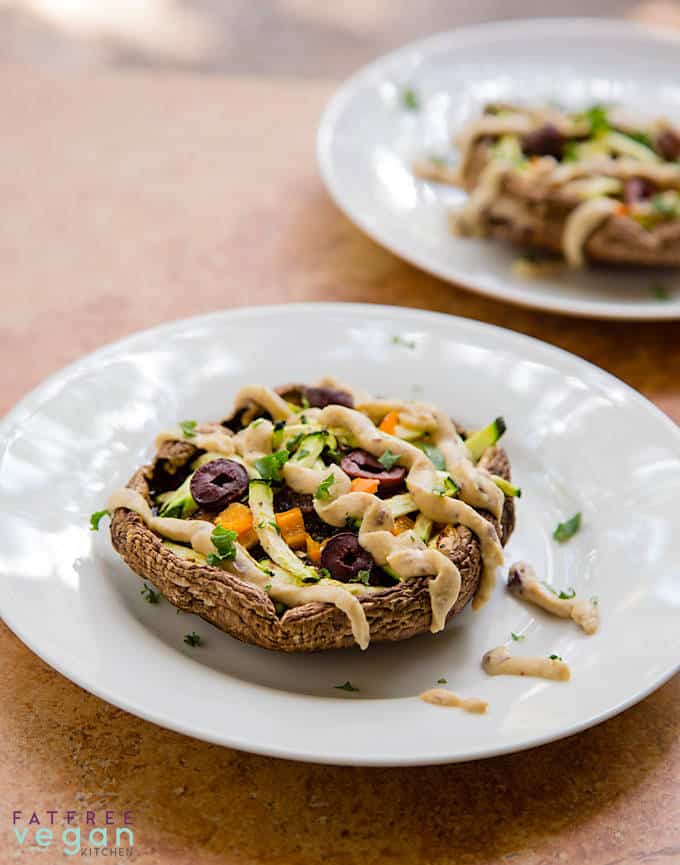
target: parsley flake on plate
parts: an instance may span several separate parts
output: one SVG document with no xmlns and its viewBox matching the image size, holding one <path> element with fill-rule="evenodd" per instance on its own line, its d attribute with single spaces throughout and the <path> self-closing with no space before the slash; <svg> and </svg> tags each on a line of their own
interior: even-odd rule
<svg viewBox="0 0 680 865">
<path fill-rule="evenodd" d="M 140 593 L 148 603 L 153 605 L 158 604 L 161 596 L 160 592 L 156 591 L 150 586 L 146 583 L 144 583 L 144 587 L 141 589 Z"/>
<path fill-rule="evenodd" d="M 561 543 L 565 542 L 572 538 L 579 530 L 581 526 L 581 513 L 579 512 L 567 520 L 557 525 L 553 532 L 553 538 Z"/>
<path fill-rule="evenodd" d="M 392 344 L 406 348 L 410 350 L 415 350 L 416 346 L 415 340 L 407 338 L 401 335 L 397 334 L 392 337 Z"/>
<path fill-rule="evenodd" d="M 90 530 L 94 531 L 98 530 L 102 517 L 111 515 L 110 514 L 107 508 L 99 511 L 97 511 L 91 514 L 90 519 Z"/>
<path fill-rule="evenodd" d="M 337 685 L 333 687 L 336 689 L 351 692 L 358 692 L 360 689 L 352 685 L 349 680 L 341 685 Z"/>
<path fill-rule="evenodd" d="M 408 110 L 415 111 L 419 110 L 421 104 L 419 94 L 411 87 L 405 87 L 401 94 L 401 100 L 402 106 Z"/>
</svg>

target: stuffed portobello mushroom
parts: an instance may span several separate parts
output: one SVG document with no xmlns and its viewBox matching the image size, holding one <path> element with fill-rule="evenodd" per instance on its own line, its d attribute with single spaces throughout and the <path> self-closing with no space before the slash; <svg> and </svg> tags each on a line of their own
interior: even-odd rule
<svg viewBox="0 0 680 865">
<path fill-rule="evenodd" d="M 451 217 L 452 230 L 458 235 L 489 236 L 562 255 L 571 266 L 579 267 L 589 262 L 631 265 L 680 266 L 680 130 L 664 119 L 646 123 L 626 116 L 620 111 L 597 106 L 572 114 L 553 107 L 533 108 L 498 103 L 487 106 L 483 115 L 463 129 L 458 139 L 460 161 L 454 170 L 441 161 L 417 163 L 417 174 L 461 186 L 470 194 L 464 206 Z"/>
<path fill-rule="evenodd" d="M 222 630 L 246 642 L 285 652 L 306 652 L 405 639 L 425 631 L 437 632 L 470 602 L 476 608 L 488 601 L 514 520 L 514 498 L 521 493 L 512 483 L 507 455 L 496 443 L 506 428 L 501 418 L 469 436 L 437 407 L 421 402 L 375 399 L 329 378 L 315 386 L 245 387 L 237 394 L 232 413 L 220 422 L 201 424 L 189 420 L 157 437 L 155 459 L 135 472 L 126 487 L 110 495 L 112 545 L 134 571 L 157 588 L 177 608 L 195 613 Z"/>
</svg>

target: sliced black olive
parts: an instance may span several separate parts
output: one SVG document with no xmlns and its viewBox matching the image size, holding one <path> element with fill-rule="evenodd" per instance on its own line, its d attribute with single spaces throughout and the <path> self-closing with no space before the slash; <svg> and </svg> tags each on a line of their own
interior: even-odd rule
<svg viewBox="0 0 680 865">
<path fill-rule="evenodd" d="M 330 538 L 325 544 L 322 550 L 320 564 L 322 568 L 326 568 L 334 579 L 345 583 L 350 582 L 354 577 L 357 582 L 361 571 L 371 572 L 375 564 L 371 555 L 359 545 L 357 536 L 349 532 L 343 532 Z"/>
<path fill-rule="evenodd" d="M 562 135 L 559 131 L 553 124 L 548 123 L 522 137 L 522 149 L 524 153 L 529 156 L 552 156 L 559 160 L 562 158 L 564 146 L 564 139 Z"/>
<path fill-rule="evenodd" d="M 668 161 L 675 161 L 680 159 L 680 135 L 673 129 L 667 128 L 660 132 L 656 140 L 656 148 L 663 158 Z"/>
<path fill-rule="evenodd" d="M 323 387 L 308 387 L 304 389 L 304 393 L 311 407 L 323 408 L 329 405 L 339 405 L 351 408 L 355 407 L 352 395 L 340 389 Z"/>
<path fill-rule="evenodd" d="M 625 179 L 624 186 L 624 200 L 626 204 L 632 204 L 650 198 L 654 190 L 653 185 L 643 178 L 635 177 Z"/>
<path fill-rule="evenodd" d="M 351 478 L 366 478 L 380 481 L 380 491 L 384 493 L 395 491 L 402 485 L 406 474 L 406 468 L 394 465 L 389 471 L 371 454 L 361 449 L 357 449 L 352 451 L 342 459 L 340 464 L 343 471 Z"/>
<path fill-rule="evenodd" d="M 205 508 L 213 510 L 220 509 L 231 503 L 239 500 L 244 494 L 248 487 L 248 475 L 246 469 L 239 463 L 233 460 L 222 458 L 211 461 L 197 469 L 192 478 L 190 485 L 191 493 L 196 503 Z"/>
</svg>

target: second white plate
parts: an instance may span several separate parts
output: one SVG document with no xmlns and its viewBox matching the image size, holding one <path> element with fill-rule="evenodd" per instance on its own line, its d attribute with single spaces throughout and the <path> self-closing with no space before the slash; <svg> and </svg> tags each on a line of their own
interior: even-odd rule
<svg viewBox="0 0 680 865">
<path fill-rule="evenodd" d="M 519 251 L 496 242 L 453 237 L 448 229 L 447 212 L 463 199 L 459 190 L 415 178 L 411 168 L 414 158 L 449 152 L 451 136 L 488 101 L 540 102 L 554 100 L 577 109 L 592 103 L 620 103 L 649 116 L 665 115 L 680 121 L 680 87 L 677 74 L 680 33 L 652 31 L 630 23 L 590 19 L 550 19 L 498 23 L 455 31 L 412 44 L 371 64 L 344 84 L 326 108 L 318 133 L 318 157 L 324 181 L 339 207 L 370 236 L 402 258 L 442 278 L 502 300 L 569 314 L 624 319 L 671 319 L 680 317 L 680 275 L 668 271 L 605 269 L 572 272 L 567 270 L 549 278 L 528 280 L 513 274 L 512 265 Z M 405 88 L 413 88 L 420 101 L 419 111 L 405 109 L 402 99 Z"/>
</svg>

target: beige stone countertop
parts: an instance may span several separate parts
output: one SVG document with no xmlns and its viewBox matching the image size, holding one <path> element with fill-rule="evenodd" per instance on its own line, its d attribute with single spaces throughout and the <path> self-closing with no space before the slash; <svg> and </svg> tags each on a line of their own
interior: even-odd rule
<svg viewBox="0 0 680 865">
<path fill-rule="evenodd" d="M 207 78 L 125 72 L 78 75 L 9 66 L 0 67 L 0 91 L 4 120 L 0 143 L 0 269 L 2 289 L 0 407 L 5 411 L 50 372 L 102 344 L 158 322 L 231 306 L 305 300 L 365 301 L 417 306 L 500 324 L 573 351 L 622 378 L 680 422 L 680 323 L 622 323 L 578 320 L 507 306 L 446 284 L 411 267 L 368 240 L 333 206 L 318 178 L 313 140 L 320 111 L 334 86 L 332 82 Z M 19 848 L 11 830 L 11 810 L 132 810 L 137 834 L 133 860 L 141 865 L 211 865 L 215 863 L 362 863 L 562 865 L 670 865 L 680 862 L 680 677 L 616 718 L 575 737 L 520 754 L 444 767 L 397 769 L 330 768 L 263 758 L 211 745 L 155 727 L 87 694 L 45 665 L 0 624 L 0 862 L 29 861 L 52 863 L 74 860 L 55 848 L 44 853 Z"/>
</svg>

